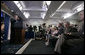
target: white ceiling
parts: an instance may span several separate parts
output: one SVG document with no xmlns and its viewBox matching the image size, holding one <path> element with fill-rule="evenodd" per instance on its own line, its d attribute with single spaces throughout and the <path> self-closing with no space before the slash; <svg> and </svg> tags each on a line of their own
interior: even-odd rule
<svg viewBox="0 0 85 55">
<path fill-rule="evenodd" d="M 13 3 L 13 1 L 4 1 L 6 4 L 11 10 L 14 10 L 14 12 L 16 12 L 21 17 L 23 18 L 23 20 L 27 20 L 27 19 L 36 19 L 39 18 L 42 19 L 42 16 L 41 16 L 42 14 L 41 13 L 45 14 L 45 16 L 44 19 L 48 19 L 51 18 L 51 19 L 56 18 L 56 19 L 59 18 L 59 19 L 63 19 L 63 15 L 69 12 L 74 12 L 73 9 L 80 4 L 85 2 L 84 1 L 66 1 L 66 3 L 59 10 L 57 10 L 58 8 L 63 3 L 63 1 L 51 1 L 51 4 L 49 5 L 48 10 L 45 10 L 45 8 L 43 8 L 43 1 L 20 1 L 21 6 L 22 5 L 23 8 L 21 11 L 18 9 L 18 7 Z M 26 18 L 24 17 L 23 12 L 29 12 L 30 15 L 29 18 Z M 51 16 L 52 14 L 53 16 Z M 57 11 L 56 10 L 57 10 Z M 54 14 L 54 15 L 53 14 Z"/>
<path fill-rule="evenodd" d="M 74 10 L 73 9 L 77 6 L 83 3 L 83 1 L 66 1 L 66 3 L 59 9 L 53 13 L 51 13 L 55 15 L 51 16 L 53 18 L 63 18 L 64 14 L 69 13 L 74 13 Z"/>
<path fill-rule="evenodd" d="M 24 3 L 25 7 L 24 9 L 32 8 L 37 9 L 41 8 L 42 10 L 42 1 L 21 1 Z"/>
</svg>

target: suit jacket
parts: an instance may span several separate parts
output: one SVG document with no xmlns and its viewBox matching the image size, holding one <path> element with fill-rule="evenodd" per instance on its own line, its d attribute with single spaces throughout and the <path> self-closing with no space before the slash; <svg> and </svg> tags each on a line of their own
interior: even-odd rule
<svg viewBox="0 0 85 55">
<path fill-rule="evenodd" d="M 84 21 L 82 21 L 81 23 L 80 21 L 78 28 L 78 32 L 72 32 L 72 35 L 75 36 L 80 37 L 84 37 Z"/>
<path fill-rule="evenodd" d="M 63 33 L 64 33 L 64 27 L 62 25 L 60 28 L 59 26 L 58 32 L 59 33 L 55 34 L 57 36 Z"/>
</svg>

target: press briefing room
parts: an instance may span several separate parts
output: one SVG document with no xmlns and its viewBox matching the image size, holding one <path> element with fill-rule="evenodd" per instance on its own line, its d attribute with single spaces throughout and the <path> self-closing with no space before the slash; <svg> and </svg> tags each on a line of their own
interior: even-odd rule
<svg viewBox="0 0 85 55">
<path fill-rule="evenodd" d="M 84 54 L 84 1 L 1 1 L 1 54 Z"/>
</svg>

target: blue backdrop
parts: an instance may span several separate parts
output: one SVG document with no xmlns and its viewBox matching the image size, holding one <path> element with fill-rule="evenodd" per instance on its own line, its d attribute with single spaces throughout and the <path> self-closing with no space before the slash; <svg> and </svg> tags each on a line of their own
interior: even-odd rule
<svg viewBox="0 0 85 55">
<path fill-rule="evenodd" d="M 1 10 L 1 17 L 3 17 L 3 12 Z"/>
<path fill-rule="evenodd" d="M 4 34 L 4 40 L 7 40 L 8 34 L 9 25 L 10 15 L 9 17 L 6 13 L 4 19 L 5 28 L 4 31 L 5 36 Z"/>
</svg>

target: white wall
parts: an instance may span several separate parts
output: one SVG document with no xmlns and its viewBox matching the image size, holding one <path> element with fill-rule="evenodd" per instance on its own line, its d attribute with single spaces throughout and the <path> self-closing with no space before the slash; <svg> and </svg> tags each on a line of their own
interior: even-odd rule
<svg viewBox="0 0 85 55">
<path fill-rule="evenodd" d="M 27 21 L 23 21 L 23 28 L 26 28 L 26 24 L 30 25 L 29 24 L 29 22 Z"/>
<path fill-rule="evenodd" d="M 39 26 L 39 25 L 44 23 L 45 22 L 41 19 L 30 19 L 29 22 L 32 26 L 33 25 Z"/>
<path fill-rule="evenodd" d="M 39 26 L 41 24 L 46 23 L 46 26 L 51 25 L 57 26 L 59 22 L 63 22 L 68 21 L 72 24 L 78 24 L 77 20 L 79 19 L 79 18 L 78 14 L 76 14 L 72 16 L 66 19 L 67 20 L 53 18 L 51 19 L 45 20 L 45 21 L 42 19 L 30 19 L 27 21 L 22 22 L 25 23 L 22 25 L 24 26 L 24 24 L 29 23 L 28 24 L 30 25 L 34 25 Z"/>
<path fill-rule="evenodd" d="M 58 23 L 58 21 L 53 19 L 50 19 L 46 21 L 47 25 L 57 25 Z"/>
<path fill-rule="evenodd" d="M 23 26 L 26 27 L 25 24 L 28 23 L 26 24 L 31 25 L 35 26 L 33 25 L 39 26 L 41 24 L 46 23 L 46 26 L 51 25 L 57 26 L 57 25 L 60 21 L 61 20 L 55 19 L 49 19 L 46 21 L 45 21 L 42 19 L 31 19 L 27 21 L 23 21 Z M 61 22 L 62 22 L 63 21 L 61 21 Z"/>
<path fill-rule="evenodd" d="M 35 26 L 33 25 L 39 26 L 39 25 L 44 23 L 45 22 L 41 19 L 29 19 L 31 20 L 23 21 L 23 26 L 27 23 L 29 25 Z M 25 27 L 26 27 L 26 26 L 25 25 Z"/>
</svg>

